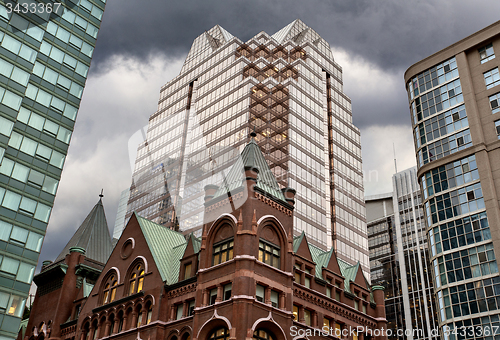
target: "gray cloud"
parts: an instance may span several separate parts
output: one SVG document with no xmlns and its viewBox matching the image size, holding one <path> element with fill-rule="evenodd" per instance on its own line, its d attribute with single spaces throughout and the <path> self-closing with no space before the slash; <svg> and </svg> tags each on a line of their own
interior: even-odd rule
<svg viewBox="0 0 500 340">
<path fill-rule="evenodd" d="M 377 170 L 379 177 L 366 183 L 368 194 L 389 190 L 393 167 L 391 151 L 393 142 L 403 150 L 412 150 L 409 114 L 403 80 L 404 70 L 415 62 L 465 37 L 497 20 L 500 7 L 499 1 L 434 0 L 412 1 L 398 0 L 306 1 L 291 0 L 271 1 L 257 0 L 253 1 L 215 0 L 207 1 L 122 0 L 108 1 L 97 43 L 90 73 L 40 260 L 54 259 L 96 202 L 101 188 L 105 190 L 104 203 L 110 228 L 113 228 L 120 191 L 130 185 L 131 175 L 128 157 L 127 143 L 130 136 L 147 123 L 149 117 L 156 109 L 160 87 L 177 75 L 193 40 L 217 23 L 244 42 L 262 30 L 272 34 L 297 18 L 301 19 L 327 40 L 334 49 L 334 55 L 344 70 L 344 91 L 352 98 L 354 123 L 361 128 L 365 171 Z M 401 168 L 414 165 L 414 152 L 402 152 Z"/>
</svg>

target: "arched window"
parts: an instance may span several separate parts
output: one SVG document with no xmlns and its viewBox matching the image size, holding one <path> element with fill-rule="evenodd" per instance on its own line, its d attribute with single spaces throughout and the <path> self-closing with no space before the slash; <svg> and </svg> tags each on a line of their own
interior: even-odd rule
<svg viewBox="0 0 500 340">
<path fill-rule="evenodd" d="M 145 273 L 143 264 L 139 263 L 138 265 L 137 263 L 131 273 L 129 281 L 129 295 L 139 292 L 143 290 L 144 278 Z"/>
<path fill-rule="evenodd" d="M 113 272 L 113 274 L 109 276 L 107 280 L 105 281 L 103 293 L 102 305 L 109 303 L 115 300 L 116 296 L 117 282 L 117 277 Z"/>
<path fill-rule="evenodd" d="M 118 326 L 117 333 L 120 333 L 123 329 L 124 313 L 125 312 L 121 311 L 118 314 Z"/>
<path fill-rule="evenodd" d="M 208 339 L 211 340 L 228 340 L 229 338 L 229 330 L 226 328 L 220 328 L 211 333 L 211 334 Z"/>
<path fill-rule="evenodd" d="M 93 340 L 97 339 L 97 335 L 98 327 L 97 321 L 96 319 L 93 323 L 92 328 L 93 328 L 93 332 L 91 336 L 91 340 Z"/>
<path fill-rule="evenodd" d="M 89 340 L 89 331 L 90 325 L 87 321 L 83 327 L 82 333 L 84 334 L 83 339 L 85 340 Z"/>
<path fill-rule="evenodd" d="M 109 318 L 108 318 L 110 322 L 110 326 L 109 335 L 112 335 L 114 331 L 115 323 L 116 322 L 115 315 L 113 314 L 111 314 Z"/>
<path fill-rule="evenodd" d="M 142 324 L 143 314 L 142 307 L 140 304 L 137 308 L 138 312 L 137 322 L 135 326 L 137 328 L 141 326 Z"/>
<path fill-rule="evenodd" d="M 253 339 L 262 340 L 275 340 L 275 339 L 271 334 L 266 331 L 262 329 L 259 329 L 254 332 Z"/>
<path fill-rule="evenodd" d="M 146 324 L 149 324 L 151 322 L 152 314 L 152 305 L 150 301 L 147 305 L 147 307 Z"/>
<path fill-rule="evenodd" d="M 185 333 L 182 337 L 181 340 L 191 340 L 191 337 L 189 333 Z"/>
</svg>

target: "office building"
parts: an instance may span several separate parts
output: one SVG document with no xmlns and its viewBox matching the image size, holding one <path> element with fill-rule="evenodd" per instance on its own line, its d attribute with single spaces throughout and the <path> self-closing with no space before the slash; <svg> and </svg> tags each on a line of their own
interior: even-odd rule
<svg viewBox="0 0 500 340">
<path fill-rule="evenodd" d="M 81 243 L 70 242 L 63 253 L 65 257 L 53 263 L 46 263 L 35 279 L 42 284 L 35 300 L 25 339 L 55 338 L 65 340 L 83 339 L 158 340 L 252 339 L 261 340 L 326 339 L 384 340 L 386 326 L 383 287 L 369 285 L 358 263 L 352 266 L 338 259 L 333 248 L 323 250 L 311 244 L 304 232 L 293 237 L 293 217 L 296 191 L 288 187 L 281 189 L 255 140 L 251 139 L 243 149 L 241 156 L 227 174 L 227 186 L 207 185 L 204 194 L 205 223 L 200 239 L 192 234 L 187 236 L 141 217 L 134 212 L 104 267 Z M 227 206 L 239 208 L 228 211 Z M 234 193 L 228 198 L 228 189 Z"/>
<path fill-rule="evenodd" d="M 495 57 L 500 51 L 500 22 L 497 22 L 412 65 L 405 73 L 405 79 L 413 129 L 418 171 L 417 175 L 421 188 L 430 252 L 434 285 L 438 310 L 438 320 L 445 339 L 490 339 L 499 325 L 500 303 L 500 279 L 496 258 L 500 251 L 500 211 L 499 207 L 500 187 L 500 154 L 498 101 L 500 92 L 499 68 L 500 58 Z M 468 333 L 447 333 L 448 329 L 453 330 L 466 326 Z"/>
<path fill-rule="evenodd" d="M 11 339 L 16 337 L 46 229 L 69 145 L 105 5 L 105 0 L 68 0 L 58 6 L 50 2 L 46 5 L 32 0 L 17 2 L 6 0 L 0 7 L 0 262 L 0 339 Z M 16 11 L 16 6 L 22 6 L 20 11 Z M 28 12 L 25 11 L 23 4 L 28 6 Z"/>
<path fill-rule="evenodd" d="M 130 195 L 130 189 L 128 188 L 121 192 L 120 198 L 117 211 L 115 222 L 113 230 L 113 242 L 119 239 L 120 235 L 125 227 L 127 221 L 125 217 L 127 208 L 127 203 L 129 199 Z"/>
<path fill-rule="evenodd" d="M 386 305 L 386 311 L 389 329 L 413 330 L 404 337 L 409 340 L 426 339 L 438 339 L 437 328 L 437 312 L 433 295 L 432 276 L 420 190 L 416 175 L 417 171 L 415 167 L 396 173 L 393 177 L 393 192 L 388 194 L 367 197 L 366 201 L 372 283 L 385 287 Z"/>
<path fill-rule="evenodd" d="M 195 39 L 178 76 L 161 88 L 158 110 L 150 116 L 146 141 L 139 145 L 127 211 L 127 218 L 135 211 L 159 224 L 187 233 L 192 232 L 200 236 L 203 218 L 204 186 L 213 183 L 223 185 L 229 168 L 239 156 L 250 131 L 258 133 L 256 139 L 281 187 L 291 186 L 297 189 L 298 194 L 294 218 L 295 234 L 305 232 L 310 242 L 322 249 L 332 246 L 337 250 L 339 258 L 353 264 L 360 262 L 364 272 L 369 272 L 359 130 L 352 124 L 351 101 L 343 92 L 341 67 L 335 62 L 329 44 L 312 29 L 298 19 L 271 36 L 263 31 L 244 43 L 219 26 L 215 26 Z"/>
</svg>

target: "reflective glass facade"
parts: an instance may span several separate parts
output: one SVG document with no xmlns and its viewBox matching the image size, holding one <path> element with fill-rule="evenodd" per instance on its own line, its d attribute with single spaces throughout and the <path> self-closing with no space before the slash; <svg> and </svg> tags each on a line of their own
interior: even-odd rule
<svg viewBox="0 0 500 340">
<path fill-rule="evenodd" d="M 10 11 L 19 3 L 3 0 L 0 6 L 0 252 L 0 340 L 16 337 L 53 204 L 72 133 L 105 5 L 105 0 L 67 0 L 55 11 L 48 13 L 47 7 L 56 8 L 50 1 L 44 6 L 32 0 L 20 1 L 20 12 Z"/>
<path fill-rule="evenodd" d="M 429 243 L 432 278 L 436 299 L 437 319 L 444 339 L 500 339 L 499 321 L 500 301 L 496 294 L 500 291 L 500 279 L 496 257 L 499 251 L 498 239 L 500 210 L 498 204 L 500 156 L 497 133 L 495 124 L 498 104 L 498 62 L 494 51 L 499 49 L 500 21 L 480 31 L 480 35 L 472 35 L 410 67 L 405 75 L 415 140 L 415 145 L 418 168 L 418 180 L 422 190 L 426 231 Z"/>
<path fill-rule="evenodd" d="M 199 232 L 203 221 L 204 185 L 214 183 L 224 184 L 225 175 L 248 140 L 249 132 L 256 130 L 256 139 L 281 187 L 289 186 L 297 190 L 294 217 L 296 232 L 305 231 L 310 241 L 323 248 L 335 246 L 339 257 L 351 263 L 360 261 L 364 270 L 368 272 L 368 258 L 359 130 L 353 125 L 350 100 L 343 92 L 341 67 L 335 63 L 329 44 L 313 30 L 297 20 L 271 36 L 263 32 L 244 43 L 217 25 L 195 39 L 179 75 L 161 89 L 158 110 L 150 118 L 146 141 L 139 146 L 127 212 L 128 216 L 134 211 L 158 223 L 185 231 Z"/>
<path fill-rule="evenodd" d="M 386 301 L 386 314 L 388 322 L 388 327 L 394 331 L 394 339 L 399 339 L 396 335 L 396 329 L 405 330 L 415 330 L 411 333 L 406 334 L 405 339 L 439 339 L 431 330 L 438 328 L 437 319 L 437 313 L 433 291 L 431 265 L 429 261 L 429 251 L 420 188 L 417 181 L 416 167 L 396 173 L 393 177 L 393 192 L 388 195 L 371 196 L 366 199 L 372 284 L 385 286 Z M 383 203 L 383 215 L 381 208 L 376 207 Z"/>
</svg>

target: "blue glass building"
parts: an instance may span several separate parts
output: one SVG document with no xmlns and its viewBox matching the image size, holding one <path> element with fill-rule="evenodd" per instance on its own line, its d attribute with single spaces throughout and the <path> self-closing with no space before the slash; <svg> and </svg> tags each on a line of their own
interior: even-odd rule
<svg viewBox="0 0 500 340">
<path fill-rule="evenodd" d="M 17 2 L 2 0 L 0 7 L 0 340 L 16 337 L 49 219 L 79 107 L 105 5 L 105 0 L 64 0 L 60 7 L 49 1 L 20 0 L 16 11 Z"/>
</svg>

